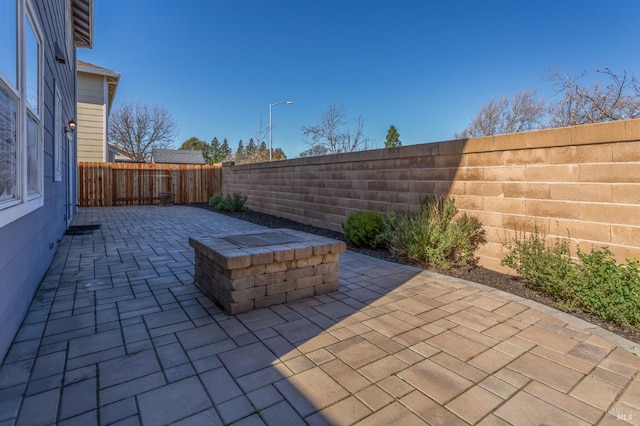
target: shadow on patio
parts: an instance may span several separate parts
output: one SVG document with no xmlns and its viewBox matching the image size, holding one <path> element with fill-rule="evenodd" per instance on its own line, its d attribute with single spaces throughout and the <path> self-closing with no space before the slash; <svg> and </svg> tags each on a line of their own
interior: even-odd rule
<svg viewBox="0 0 640 426">
<path fill-rule="evenodd" d="M 630 345 L 594 326 L 529 302 L 485 287 L 414 268 L 347 252 L 340 255 L 340 292 L 251 312 L 233 318 L 219 309 L 193 283 L 193 250 L 188 244 L 188 235 L 205 233 L 218 234 L 259 230 L 259 226 L 196 208 L 145 206 L 80 209 L 74 224 L 101 224 L 101 228 L 88 234 L 65 237 L 0 370 L 0 422 L 10 424 L 272 424 L 464 424 L 481 422 L 487 424 L 591 424 L 619 419 L 637 422 L 640 417 L 640 359 L 620 346 Z"/>
</svg>

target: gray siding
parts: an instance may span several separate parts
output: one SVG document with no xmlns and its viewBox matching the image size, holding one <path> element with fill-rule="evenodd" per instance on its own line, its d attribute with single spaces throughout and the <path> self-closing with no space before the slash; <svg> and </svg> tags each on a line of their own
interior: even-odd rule
<svg viewBox="0 0 640 426">
<path fill-rule="evenodd" d="M 82 72 L 78 72 L 77 85 L 77 101 L 80 103 L 84 103 L 102 105 L 106 104 L 105 93 L 105 77 L 101 75 L 90 74 Z"/>
<path fill-rule="evenodd" d="M 77 172 L 74 167 L 69 177 L 67 158 L 70 150 L 75 164 L 75 142 L 64 141 L 63 151 L 62 181 L 54 182 L 54 145 L 53 138 L 55 95 L 54 88 L 56 83 L 62 98 L 63 111 L 62 116 L 65 121 L 75 117 L 75 68 L 76 58 L 75 49 L 67 54 L 67 64 L 57 63 L 53 56 L 55 40 L 66 51 L 64 6 L 66 2 L 57 0 L 40 0 L 33 3 L 42 30 L 44 58 L 43 68 L 44 80 L 44 108 L 42 117 L 44 128 L 44 206 L 23 217 L 0 228 L 0 325 L 0 359 L 3 359 L 16 331 L 21 323 L 39 284 L 48 269 L 60 241 L 64 234 L 68 217 L 68 204 L 75 202 L 75 195 L 69 193 L 69 179 L 75 182 Z M 32 338 L 40 338 L 43 332 L 36 327 L 36 331 Z"/>
</svg>

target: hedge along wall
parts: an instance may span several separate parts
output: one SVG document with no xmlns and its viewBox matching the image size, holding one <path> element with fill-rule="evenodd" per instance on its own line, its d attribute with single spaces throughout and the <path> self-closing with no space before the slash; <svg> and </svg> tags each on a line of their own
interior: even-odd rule
<svg viewBox="0 0 640 426">
<path fill-rule="evenodd" d="M 454 197 L 460 210 L 479 217 L 485 228 L 488 243 L 479 250 L 480 264 L 491 269 L 505 271 L 500 265 L 504 252 L 504 243 L 512 240 L 516 232 L 538 230 L 551 238 L 570 237 L 572 245 L 588 251 L 593 245 L 610 247 L 619 260 L 640 256 L 640 120 L 621 121 L 402 147 L 247 165 L 223 165 L 223 190 L 225 194 L 237 192 L 247 195 L 249 207 L 258 211 L 292 219 L 299 222 L 340 231 L 348 215 L 355 210 L 408 212 L 426 195 L 447 195 Z"/>
</svg>

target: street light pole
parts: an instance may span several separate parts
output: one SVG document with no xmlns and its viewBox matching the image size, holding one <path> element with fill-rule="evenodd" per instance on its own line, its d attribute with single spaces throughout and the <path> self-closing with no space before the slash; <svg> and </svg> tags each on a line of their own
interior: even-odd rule
<svg viewBox="0 0 640 426">
<path fill-rule="evenodd" d="M 275 103 L 269 104 L 269 161 L 272 161 L 272 107 L 281 104 L 293 104 L 293 102 L 291 101 L 281 101 Z"/>
</svg>

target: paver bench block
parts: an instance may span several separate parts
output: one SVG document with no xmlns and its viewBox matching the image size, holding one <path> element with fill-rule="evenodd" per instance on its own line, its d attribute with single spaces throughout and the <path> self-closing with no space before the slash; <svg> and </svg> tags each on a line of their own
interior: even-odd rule
<svg viewBox="0 0 640 426">
<path fill-rule="evenodd" d="M 288 268 L 288 266 L 286 262 L 281 262 L 275 261 L 272 263 L 267 265 L 263 265 L 265 266 L 265 273 L 270 274 L 268 273 L 285 272 Z"/>
<path fill-rule="evenodd" d="M 316 294 L 324 294 L 333 292 L 338 291 L 339 287 L 339 281 L 338 280 L 334 281 L 326 282 L 322 284 L 315 287 Z"/>
<path fill-rule="evenodd" d="M 195 250 L 195 281 L 213 300 L 232 316 L 256 309 L 310 297 L 339 290 L 339 254 L 347 249 L 345 243 L 327 238 L 287 229 L 277 229 L 257 233 L 219 236 L 195 236 L 189 238 L 189 243 Z"/>
<path fill-rule="evenodd" d="M 236 269 L 230 270 L 225 271 L 225 275 L 232 279 L 242 278 L 249 276 L 257 276 L 266 273 L 266 265 L 262 264 L 263 265 L 255 265 L 245 268 Z"/>
<path fill-rule="evenodd" d="M 313 254 L 317 256 L 322 256 L 329 253 L 331 248 L 329 247 L 331 246 L 322 245 L 324 246 L 315 246 L 313 249 Z"/>
<path fill-rule="evenodd" d="M 281 293 L 285 294 L 296 289 L 297 287 L 297 280 L 289 280 L 278 283 L 271 284 L 267 286 L 267 295 L 272 295 Z"/>
<path fill-rule="evenodd" d="M 311 297 L 315 295 L 315 289 L 313 288 L 305 288 L 303 289 L 299 289 L 293 290 L 287 293 L 287 302 L 290 302 L 307 298 Z"/>
<path fill-rule="evenodd" d="M 339 258 L 339 253 L 330 253 L 323 256 L 323 263 L 329 263 L 338 262 Z"/>
<path fill-rule="evenodd" d="M 257 298 L 255 300 L 255 309 L 264 308 L 278 304 L 282 304 L 286 302 L 286 293 L 280 293 Z"/>
<path fill-rule="evenodd" d="M 255 286 L 268 285 L 282 282 L 286 280 L 286 271 L 279 271 L 281 272 L 268 273 L 255 276 Z"/>
<path fill-rule="evenodd" d="M 295 256 L 295 250 L 292 248 L 283 248 L 283 250 L 281 251 L 274 252 L 274 261 L 281 262 L 294 260 Z"/>
<path fill-rule="evenodd" d="M 313 253 L 313 248 L 311 247 L 303 247 L 299 248 L 295 248 L 295 259 L 308 259 Z"/>
<path fill-rule="evenodd" d="M 298 279 L 297 282 L 297 288 L 299 289 L 311 287 L 315 287 L 324 283 L 324 279 L 323 275 L 313 275 L 308 277 Z"/>
<path fill-rule="evenodd" d="M 314 273 L 314 268 L 309 266 L 299 268 L 291 269 L 290 268 L 287 272 L 287 280 L 295 280 L 312 276 Z"/>
<path fill-rule="evenodd" d="M 324 282 L 327 282 L 338 281 L 339 277 L 339 273 L 337 272 L 331 272 L 323 275 Z"/>
<path fill-rule="evenodd" d="M 315 274 L 319 274 L 323 275 L 328 273 L 337 272 L 338 272 L 338 267 L 339 267 L 338 263 L 333 262 L 335 263 L 323 263 L 315 266 L 314 271 L 315 269 Z"/>
<path fill-rule="evenodd" d="M 323 260 L 323 256 L 314 255 L 307 258 L 304 258 L 296 260 L 296 267 L 298 268 L 302 268 L 308 266 L 315 266 L 321 264 Z"/>
</svg>

